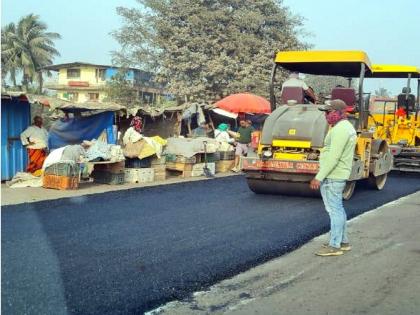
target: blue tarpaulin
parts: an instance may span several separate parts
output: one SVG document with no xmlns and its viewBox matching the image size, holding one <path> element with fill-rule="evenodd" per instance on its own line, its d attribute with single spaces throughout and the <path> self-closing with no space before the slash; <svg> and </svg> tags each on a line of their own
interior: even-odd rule
<svg viewBox="0 0 420 315">
<path fill-rule="evenodd" d="M 50 150 L 72 144 L 79 144 L 84 140 L 88 140 L 97 139 L 104 130 L 106 130 L 107 136 L 107 140 L 109 144 L 116 144 L 116 138 L 113 131 L 114 112 L 105 112 L 103 113 L 97 114 L 85 117 L 72 118 L 65 120 L 61 119 L 55 122 L 51 127 L 49 131 L 49 148 Z"/>
</svg>

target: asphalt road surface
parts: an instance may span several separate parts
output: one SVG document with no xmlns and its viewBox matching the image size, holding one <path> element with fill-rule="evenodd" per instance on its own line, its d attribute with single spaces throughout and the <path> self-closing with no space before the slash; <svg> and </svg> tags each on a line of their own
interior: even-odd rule
<svg viewBox="0 0 420 315">
<path fill-rule="evenodd" d="M 154 187 L 111 192 L 101 194 L 2 207 L 2 314 L 139 314 L 175 299 L 187 298 L 189 294 L 292 250 L 314 237 L 328 230 L 328 218 L 320 199 L 280 196 L 256 195 L 248 190 L 244 177 L 237 176 L 226 178 Z M 420 190 L 420 176 L 393 175 L 382 192 L 359 188 L 346 206 L 350 218 L 407 194 Z"/>
</svg>

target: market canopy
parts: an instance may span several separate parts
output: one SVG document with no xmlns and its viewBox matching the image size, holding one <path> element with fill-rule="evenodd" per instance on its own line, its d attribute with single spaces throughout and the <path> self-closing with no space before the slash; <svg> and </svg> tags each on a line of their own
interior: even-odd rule
<svg viewBox="0 0 420 315">
<path fill-rule="evenodd" d="M 126 108 L 125 106 L 112 102 L 104 102 L 89 101 L 81 103 L 65 102 L 60 104 L 56 107 L 53 109 L 59 109 L 65 112 L 73 112 L 96 111 L 114 111 L 125 110 Z"/>
<path fill-rule="evenodd" d="M 270 102 L 263 97 L 248 93 L 239 93 L 237 94 L 233 94 L 226 97 L 215 103 L 216 107 L 229 112 L 234 113 L 244 113 L 263 114 L 267 114 L 271 113 Z"/>
<path fill-rule="evenodd" d="M 53 110 L 57 109 L 61 110 L 65 112 L 73 112 L 96 111 L 114 111 L 125 110 L 126 107 L 117 103 L 113 102 L 89 101 L 78 103 L 71 101 L 48 96 L 40 95 L 28 95 L 30 102 L 33 103 L 48 106 Z"/>
</svg>

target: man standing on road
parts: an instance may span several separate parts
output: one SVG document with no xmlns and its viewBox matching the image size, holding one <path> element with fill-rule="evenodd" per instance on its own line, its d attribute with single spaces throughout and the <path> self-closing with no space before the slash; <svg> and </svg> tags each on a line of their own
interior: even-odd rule
<svg viewBox="0 0 420 315">
<path fill-rule="evenodd" d="M 324 141 L 324 147 L 320 157 L 320 167 L 316 176 L 310 183 L 310 188 L 315 190 L 320 189 L 325 208 L 329 215 L 330 219 L 330 239 L 329 244 L 326 244 L 315 254 L 321 256 L 338 256 L 351 249 L 347 235 L 346 228 L 347 222 L 347 216 L 343 206 L 342 195 L 346 182 L 350 177 L 354 154 L 357 136 L 356 132 L 353 126 L 346 118 L 346 105 L 342 100 L 336 99 L 319 108 L 320 110 L 325 111 L 326 118 L 328 123 L 331 127 Z"/>
<path fill-rule="evenodd" d="M 47 130 L 43 126 L 43 119 L 39 116 L 34 116 L 34 124 L 30 126 L 24 131 L 20 134 L 22 144 L 26 147 L 28 152 L 29 158 L 29 163 L 27 167 L 27 172 L 38 175 L 37 171 L 42 169 L 43 163 L 47 155 L 48 139 L 48 134 Z"/>
<path fill-rule="evenodd" d="M 235 158 L 235 164 L 231 171 L 238 172 L 240 171 L 239 164 L 241 156 L 245 156 L 248 152 L 249 146 L 251 142 L 251 135 L 254 130 L 249 120 L 245 120 L 245 118 L 241 118 L 240 122 L 240 126 L 237 132 L 233 132 L 229 131 L 229 135 L 230 134 L 235 137 L 236 141 Z"/>
</svg>

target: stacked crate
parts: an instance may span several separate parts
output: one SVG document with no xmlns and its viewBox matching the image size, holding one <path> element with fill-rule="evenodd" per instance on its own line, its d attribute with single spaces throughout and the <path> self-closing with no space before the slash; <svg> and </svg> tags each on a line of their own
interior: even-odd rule
<svg viewBox="0 0 420 315">
<path fill-rule="evenodd" d="M 142 159 L 134 158 L 126 158 L 125 163 L 125 167 L 128 168 L 150 168 L 151 166 L 152 157 L 147 157 Z"/>
<path fill-rule="evenodd" d="M 184 178 L 200 176 L 204 175 L 204 168 L 205 166 L 204 159 L 205 161 L 204 154 L 197 154 L 189 158 L 182 156 L 175 156 L 167 155 L 166 168 L 170 173 L 175 174 L 179 176 Z M 215 172 L 215 162 L 208 162 L 207 167 L 213 175 Z M 207 161 L 211 160 L 211 155 L 207 154 Z"/>
<path fill-rule="evenodd" d="M 63 190 L 73 189 L 77 189 L 79 184 L 79 168 L 78 164 L 74 163 L 56 163 L 46 168 L 44 172 L 43 179 L 43 188 L 49 188 Z"/>
<path fill-rule="evenodd" d="M 138 159 L 139 158 L 126 159 L 125 178 L 125 183 L 142 183 L 153 182 L 155 174 L 154 170 L 151 166 L 152 157 L 146 157 L 148 158 Z"/>
<path fill-rule="evenodd" d="M 114 163 L 95 163 L 93 171 L 91 175 L 94 181 L 98 183 L 114 185 L 119 185 L 124 183 L 124 175 L 125 161 L 121 161 Z"/>
<path fill-rule="evenodd" d="M 216 173 L 220 173 L 229 172 L 234 166 L 234 160 L 235 158 L 234 151 L 223 151 L 218 153 L 220 154 L 220 160 L 216 162 Z"/>
<path fill-rule="evenodd" d="M 162 181 L 166 180 L 166 156 L 162 155 L 160 158 L 156 157 L 154 157 L 151 161 L 151 167 L 154 171 L 154 180 L 157 181 Z"/>
<path fill-rule="evenodd" d="M 128 183 L 144 183 L 153 182 L 154 180 L 154 169 L 152 168 L 126 168 L 125 171 L 125 182 Z"/>
</svg>

